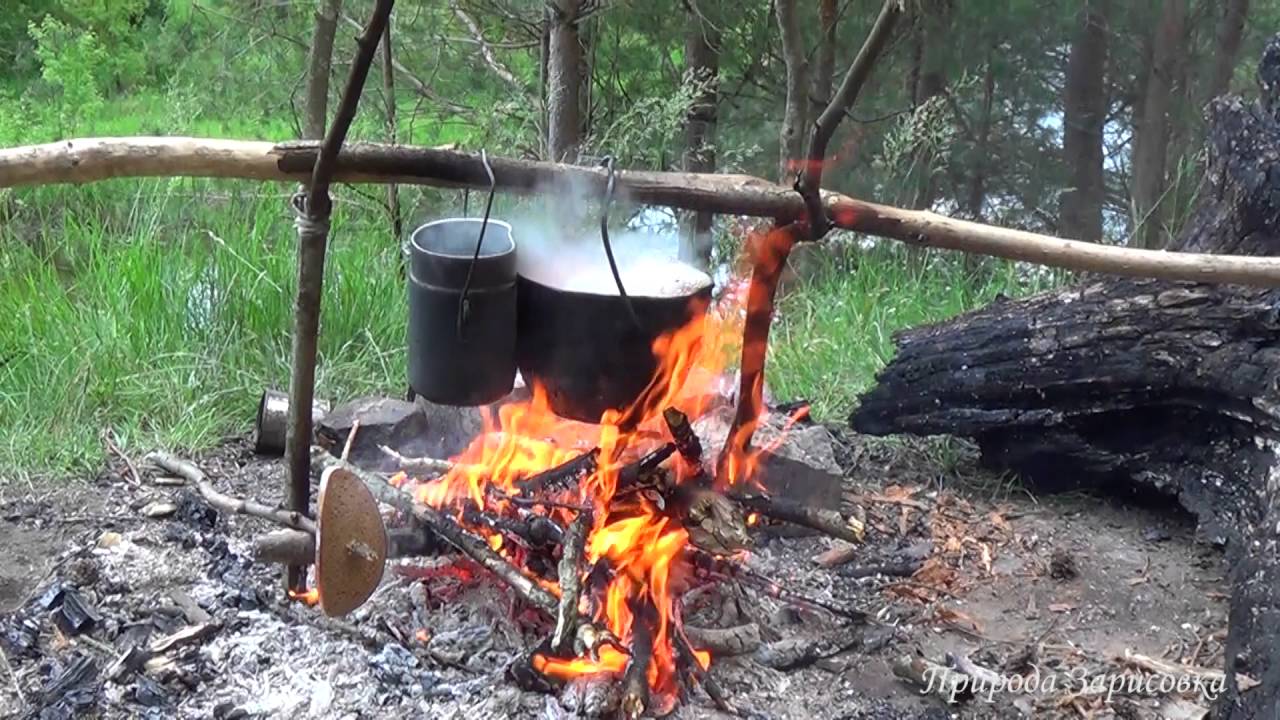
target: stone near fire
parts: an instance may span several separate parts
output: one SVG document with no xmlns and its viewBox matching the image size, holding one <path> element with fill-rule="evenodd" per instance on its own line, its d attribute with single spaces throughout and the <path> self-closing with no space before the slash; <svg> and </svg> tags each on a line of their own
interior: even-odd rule
<svg viewBox="0 0 1280 720">
<path fill-rule="evenodd" d="M 379 448 L 380 444 L 397 449 L 414 438 L 425 436 L 428 430 L 427 417 L 414 403 L 392 398 L 368 397 L 344 403 L 329 413 L 317 426 L 316 433 L 318 442 L 336 454 L 341 452 L 353 427 L 359 422 L 348 460 L 358 467 L 371 470 L 382 470 L 387 460 Z"/>
<path fill-rule="evenodd" d="M 762 484 L 770 494 L 814 507 L 839 510 L 842 492 L 842 471 L 835 458 L 833 435 L 824 426 L 812 424 L 796 424 L 787 431 L 787 418 L 783 413 L 770 413 L 759 425 L 753 439 L 753 447 L 777 446 L 762 458 L 759 468 Z M 713 463 L 716 455 L 723 446 L 733 417 L 733 408 L 723 407 L 693 421 L 693 427 L 707 449 L 708 463 Z"/>
</svg>

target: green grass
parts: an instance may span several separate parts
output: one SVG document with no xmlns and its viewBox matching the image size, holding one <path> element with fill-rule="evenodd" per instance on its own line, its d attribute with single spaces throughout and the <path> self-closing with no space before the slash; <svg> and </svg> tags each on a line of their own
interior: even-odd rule
<svg viewBox="0 0 1280 720">
<path fill-rule="evenodd" d="M 22 208 L 0 228 L 0 417 L 0 471 L 65 471 L 93 467 L 102 459 L 101 431 L 110 427 L 129 447 L 201 446 L 250 425 L 257 396 L 265 386 L 287 387 L 295 255 L 294 236 L 284 194 L 277 185 L 175 181 L 113 182 L 81 189 L 48 189 L 22 194 Z M 339 398 L 372 391 L 403 392 L 405 307 L 399 273 L 399 251 L 380 216 L 338 204 L 326 274 L 318 384 L 320 395 Z"/>
<path fill-rule="evenodd" d="M 803 398 L 811 402 L 814 416 L 829 421 L 841 421 L 853 407 L 857 394 L 869 388 L 876 374 L 893 355 L 892 335 L 899 330 L 942 320 L 989 302 L 999 294 L 1018 296 L 1048 287 L 1055 279 L 1046 273 L 1028 275 L 1026 269 L 1009 262 L 991 260 L 984 263 L 982 272 L 970 273 L 955 254 L 933 252 L 924 258 L 912 257 L 895 243 L 883 242 L 868 250 L 831 254 L 797 290 L 782 299 L 772 335 L 767 378 L 774 396 L 787 399 Z"/>
</svg>

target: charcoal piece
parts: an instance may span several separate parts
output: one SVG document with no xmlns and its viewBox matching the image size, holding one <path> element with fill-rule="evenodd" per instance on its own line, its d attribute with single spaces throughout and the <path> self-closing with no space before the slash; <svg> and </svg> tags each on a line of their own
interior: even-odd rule
<svg viewBox="0 0 1280 720">
<path fill-rule="evenodd" d="M 369 662 L 377 677 L 384 683 L 396 685 L 404 684 L 410 681 L 412 673 L 418 666 L 419 660 L 401 645 L 388 642 Z"/>
<path fill-rule="evenodd" d="M 61 631 L 68 636 L 73 636 L 92 631 L 101 621 L 101 617 L 96 610 L 87 603 L 79 592 L 68 587 L 63 593 L 61 605 L 53 614 L 53 619 Z"/>
<path fill-rule="evenodd" d="M 38 652 L 38 643 L 40 632 L 40 625 L 30 617 L 13 616 L 4 623 L 3 632 L 0 636 L 6 650 L 16 655 L 29 656 Z"/>
<path fill-rule="evenodd" d="M 54 609 L 61 604 L 66 586 L 60 582 L 51 585 L 44 590 L 35 600 L 37 606 L 46 611 Z"/>
<path fill-rule="evenodd" d="M 197 531 L 207 533 L 219 528 L 220 522 L 224 522 L 221 514 L 200 497 L 198 493 L 188 488 L 184 488 L 177 494 L 176 501 L 177 506 L 175 519 Z"/>
<path fill-rule="evenodd" d="M 50 680 L 40 691 L 40 698 L 48 705 L 65 705 L 72 709 L 90 706 L 95 703 L 101 687 L 97 680 L 99 670 L 96 660 L 88 655 L 81 654 L 76 656 L 57 673 Z"/>
<path fill-rule="evenodd" d="M 158 707 L 168 704 L 169 694 L 162 686 L 145 676 L 139 676 L 133 690 L 133 698 L 137 703 L 149 707 Z"/>
</svg>

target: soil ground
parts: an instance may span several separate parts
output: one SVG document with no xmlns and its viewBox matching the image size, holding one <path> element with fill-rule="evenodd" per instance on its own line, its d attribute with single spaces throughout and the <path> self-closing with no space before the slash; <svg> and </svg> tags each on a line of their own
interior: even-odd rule
<svg viewBox="0 0 1280 720">
<path fill-rule="evenodd" d="M 1209 700 L 1194 693 L 1108 693 L 1098 684 L 1124 671 L 1126 652 L 1209 668 L 1219 667 L 1227 616 L 1223 558 L 1218 550 L 1197 541 L 1191 521 L 1170 506 L 1141 507 L 1121 500 L 1083 495 L 1035 497 L 1010 480 L 979 470 L 972 451 L 962 445 L 874 440 L 836 430 L 846 474 L 846 509 L 865 518 L 866 543 L 846 567 L 820 568 L 812 558 L 833 546 L 831 540 L 761 531 L 750 565 L 786 588 L 859 606 L 875 616 L 872 626 L 852 630 L 819 613 L 797 612 L 753 593 L 722 592 L 715 608 L 688 611 L 701 623 L 759 621 L 766 641 L 852 637 L 851 649 L 825 658 L 802 657 L 789 671 L 766 666 L 760 654 L 716 659 L 711 670 L 740 707 L 756 716 L 783 718 L 1004 717 L 1196 717 Z M 78 654 L 105 668 L 114 660 L 113 642 L 132 625 L 150 623 L 157 636 L 182 622 L 162 623 L 165 600 L 174 589 L 186 593 L 223 624 L 218 635 L 178 654 L 176 668 L 157 682 L 103 682 L 89 713 L 104 717 L 564 717 L 574 706 L 568 698 L 518 690 L 501 671 L 529 643 L 501 590 L 488 583 L 448 591 L 411 580 L 425 562 L 409 562 L 388 576 L 371 602 L 343 622 L 327 620 L 316 610 L 283 601 L 278 571 L 249 562 L 251 539 L 268 528 L 260 520 L 217 517 L 186 489 L 156 485 L 145 468 L 139 485 L 120 462 L 93 478 L 0 486 L 0 640 L 9 666 L 0 669 L 0 716 L 58 717 L 75 704 L 41 691 Z M 894 676 L 894 664 L 918 656 L 941 662 L 949 652 L 1009 676 L 1033 668 L 1055 686 L 1032 693 L 1006 689 L 951 705 Z M 272 503 L 282 499 L 282 469 L 278 460 L 254 456 L 246 439 L 236 438 L 193 458 L 223 491 Z M 64 637 L 45 621 L 36 649 L 23 653 L 8 633 L 53 582 L 71 583 L 104 618 L 88 639 Z M 851 577 L 859 567 L 924 562 L 913 577 Z M 675 717 L 721 716 L 700 692 L 676 710 Z M 158 499 L 176 503 L 176 514 L 149 520 L 141 508 Z"/>
</svg>

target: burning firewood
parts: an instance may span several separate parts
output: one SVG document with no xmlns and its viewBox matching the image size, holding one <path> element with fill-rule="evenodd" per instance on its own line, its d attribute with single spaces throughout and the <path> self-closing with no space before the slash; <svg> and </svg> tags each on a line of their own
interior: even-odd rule
<svg viewBox="0 0 1280 720">
<path fill-rule="evenodd" d="M 663 418 L 681 456 L 693 467 L 697 468 L 701 466 L 703 450 L 700 440 L 693 430 L 688 417 L 685 413 L 674 407 L 668 407 L 663 412 Z"/>
<path fill-rule="evenodd" d="M 563 549 L 558 571 L 561 595 L 555 616 L 556 624 L 551 641 L 552 649 L 563 653 L 569 649 L 569 641 L 576 633 L 579 614 L 578 607 L 582 591 L 581 573 L 579 567 L 583 556 L 587 533 L 592 523 L 592 513 L 584 510 L 576 517 L 563 537 Z"/>
<path fill-rule="evenodd" d="M 597 447 L 562 464 L 515 483 L 521 493 L 526 495 L 550 488 L 564 488 L 576 486 L 581 480 L 597 471 L 600 448 Z"/>
<path fill-rule="evenodd" d="M 648 681 L 648 674 L 653 652 L 653 607 L 647 603 L 632 602 L 632 610 L 634 619 L 632 625 L 631 657 L 624 675 L 621 708 L 623 716 L 629 720 L 635 720 L 643 714 L 649 705 L 650 697 Z"/>
<path fill-rule="evenodd" d="M 324 448 L 313 447 L 311 458 L 313 470 L 322 470 L 333 467 L 345 468 L 361 479 L 379 500 L 414 518 L 422 525 L 429 528 L 465 555 L 506 583 L 522 600 L 553 617 L 558 614 L 559 598 L 505 559 L 484 540 L 462 527 L 452 518 L 427 505 L 415 502 L 410 494 L 393 486 L 379 475 L 358 469 L 328 453 Z M 599 628 L 586 618 L 579 618 L 575 641 L 588 652 L 594 652 L 604 645 L 617 645 L 618 640 L 611 632 Z"/>
</svg>

